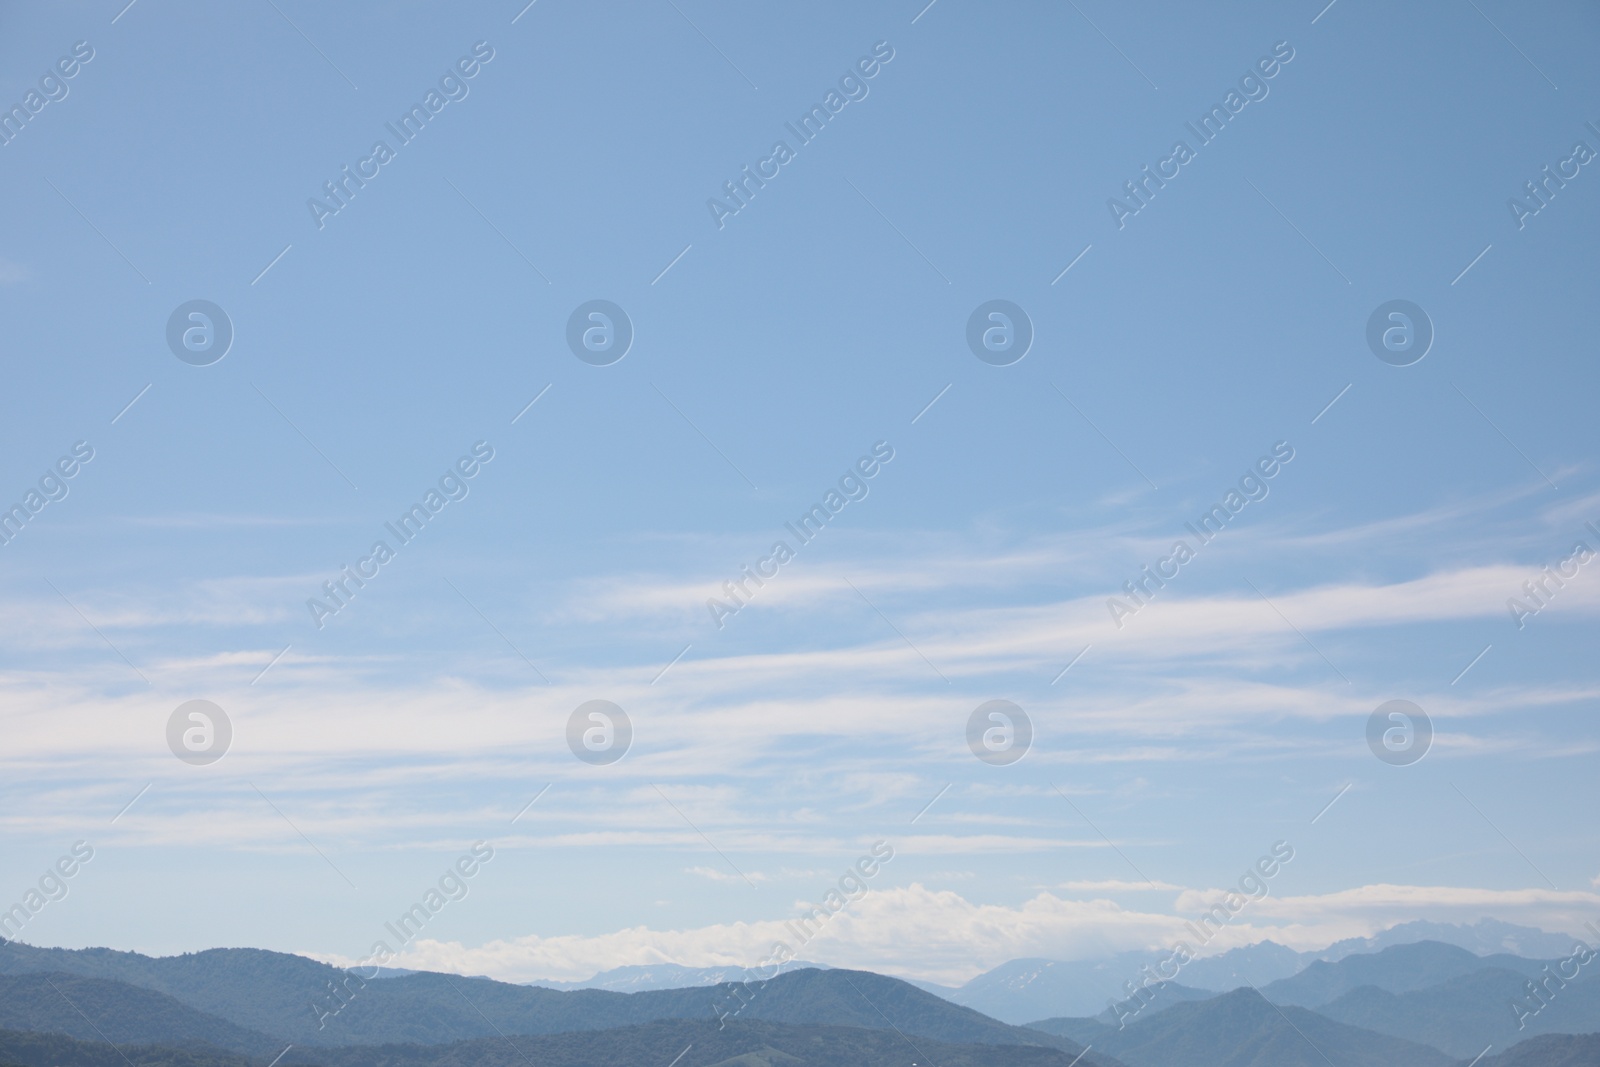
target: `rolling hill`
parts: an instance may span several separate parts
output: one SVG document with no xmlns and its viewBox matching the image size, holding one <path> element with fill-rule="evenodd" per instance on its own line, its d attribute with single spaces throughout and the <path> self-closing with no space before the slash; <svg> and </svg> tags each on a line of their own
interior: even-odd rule
<svg viewBox="0 0 1600 1067">
<path fill-rule="evenodd" d="M 1166 953 L 1128 952 L 1104 959 L 1065 962 L 1042 959 L 1016 959 L 986 972 L 957 989 L 940 993 L 954 1002 L 971 1007 L 997 1019 L 1020 1025 L 1031 1019 L 1054 1017 L 1093 1017 L 1107 1010 L 1111 1003 L 1128 997 L 1127 983 L 1141 981 L 1142 969 L 1165 958 Z M 1304 963 L 1300 953 L 1268 941 L 1192 961 L 1173 980 L 1201 991 L 1218 991 L 1250 984 L 1261 985 L 1296 973 Z"/>
<path fill-rule="evenodd" d="M 357 982 L 341 988 L 341 1001 L 333 1000 L 329 985 L 346 973 L 301 957 L 250 949 L 223 949 L 160 959 L 106 950 L 42 950 L 12 943 L 0 947 L 0 977 L 33 991 L 25 1003 L 54 1014 L 17 1016 L 12 1026 L 92 1036 L 83 1020 L 69 1018 L 70 1006 L 47 997 L 44 968 L 72 973 L 56 980 L 89 983 L 101 1027 L 118 1040 L 159 1044 L 201 1039 L 231 1050 L 275 1053 L 288 1041 L 306 1048 L 394 1043 L 436 1045 L 506 1034 L 537 1035 L 633 1026 L 669 1019 L 703 1020 L 725 1015 L 743 1021 L 901 1031 L 907 1035 L 952 1043 L 1045 1046 L 1076 1055 L 1081 1048 L 1069 1039 L 1005 1024 L 898 980 L 867 972 L 806 969 L 739 986 L 708 986 L 624 993 L 590 989 L 563 991 L 427 972 Z"/>
<path fill-rule="evenodd" d="M 152 1043 L 191 1040 L 250 1055 L 272 1056 L 282 1049 L 284 1042 L 197 1010 L 166 994 L 118 982 L 57 973 L 0 976 L 0 1028 L 61 1034 L 84 1040 L 138 1043 Z"/>
<path fill-rule="evenodd" d="M 1461 1057 L 1473 1057 L 1491 1044 L 1501 1049 L 1540 1034 L 1593 1032 L 1600 1029 L 1600 977 L 1581 978 L 1558 990 L 1547 1005 L 1535 1015 L 1519 1017 L 1510 1004 L 1517 999 L 1528 1005 L 1524 974 L 1500 968 L 1485 968 L 1423 989 L 1397 994 L 1371 987 L 1356 988 L 1333 1002 L 1317 1008 L 1318 1013 L 1347 1024 L 1428 1044 Z"/>
<path fill-rule="evenodd" d="M 1129 1024 L 1124 1030 L 1105 1032 L 1093 1046 L 1135 1067 L 1326 1067 L 1331 1064 L 1367 1067 L 1457 1067 L 1454 1058 L 1434 1048 L 1342 1024 L 1298 1007 L 1277 1008 L 1252 989 L 1240 989 L 1208 1000 L 1178 1004 L 1154 1016 Z"/>
<path fill-rule="evenodd" d="M 59 973 L 110 980 L 164 993 L 199 1011 L 225 1019 L 238 1026 L 298 1042 L 316 1043 L 317 1015 L 311 1004 L 329 996 L 329 985 L 345 977 L 339 969 L 303 957 L 254 949 L 216 949 L 170 957 L 154 957 L 102 948 L 75 950 L 38 948 L 14 941 L 0 944 L 0 975 Z M 476 1032 L 457 1036 L 479 1036 Z"/>
<path fill-rule="evenodd" d="M 1169 982 L 1151 986 L 1142 1007 L 1131 999 L 1120 1004 L 1121 1013 L 1112 1008 L 1091 1018 L 1075 1017 L 1057 1017 L 1028 1023 L 1027 1028 L 1067 1037 L 1082 1044 L 1097 1043 L 1105 1035 L 1119 1031 L 1136 1020 L 1147 1019 L 1176 1004 L 1212 999 L 1220 994 L 1207 990 L 1196 989 Z"/>
</svg>

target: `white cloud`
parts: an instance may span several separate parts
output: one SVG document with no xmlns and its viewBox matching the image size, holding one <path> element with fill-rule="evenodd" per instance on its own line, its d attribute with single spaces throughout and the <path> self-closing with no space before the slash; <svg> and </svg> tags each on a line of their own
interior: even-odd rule
<svg viewBox="0 0 1600 1067">
<path fill-rule="evenodd" d="M 875 890 L 841 910 L 809 942 L 800 942 L 790 916 L 666 931 L 640 926 L 592 936 L 526 937 L 498 940 L 470 948 L 455 942 L 419 941 L 396 959 L 395 965 L 491 976 L 510 981 L 583 979 L 617 965 L 673 962 L 691 966 L 756 966 L 768 957 L 776 940 L 790 945 L 801 958 L 954 985 L 1014 958 L 1089 959 L 1133 949 L 1165 949 L 1179 940 L 1194 940 L 1187 923 L 1223 891 L 1187 891 L 1180 896 L 1176 914 L 1131 910 L 1106 900 L 1076 901 L 1043 892 L 1015 906 L 975 903 L 952 891 L 937 891 L 915 884 Z M 1600 893 L 1530 889 L 1497 890 L 1472 887 L 1371 885 L 1327 894 L 1266 899 L 1250 902 L 1208 947 L 1209 952 L 1268 939 L 1302 950 L 1319 949 L 1346 937 L 1364 937 L 1409 919 L 1472 922 L 1487 915 L 1555 930 L 1576 930 L 1600 909 Z M 353 965 L 355 959 L 322 956 L 338 965 Z"/>
</svg>

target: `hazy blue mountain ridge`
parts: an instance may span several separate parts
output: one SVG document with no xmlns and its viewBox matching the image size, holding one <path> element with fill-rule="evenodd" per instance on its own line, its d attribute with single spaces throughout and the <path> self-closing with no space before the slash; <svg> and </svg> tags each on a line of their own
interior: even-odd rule
<svg viewBox="0 0 1600 1067">
<path fill-rule="evenodd" d="M 1508 969 L 1530 976 L 1538 974 L 1546 962 L 1503 955 L 1482 957 L 1462 948 L 1438 942 L 1425 941 L 1388 947 L 1372 954 L 1346 956 L 1335 962 L 1314 961 L 1296 975 L 1263 986 L 1261 991 L 1272 1003 L 1314 1007 L 1330 1002 L 1350 991 L 1367 985 L 1396 994 L 1422 989 L 1463 975 L 1490 968 Z"/>
<path fill-rule="evenodd" d="M 83 1020 L 66 1017 L 71 1007 L 43 995 L 50 975 L 36 967 L 75 971 L 58 980 L 82 984 L 94 993 L 99 1026 L 132 1042 L 167 1043 L 198 1039 L 239 1051 L 265 1051 L 280 1041 L 315 1047 L 400 1043 L 437 1044 L 505 1034 L 547 1034 L 638 1025 L 665 1019 L 717 1019 L 898 1030 L 950 1043 L 1042 1045 L 1075 1054 L 1081 1049 L 1070 1040 L 1006 1024 L 895 979 L 867 972 L 807 969 L 784 974 L 765 982 L 622 993 L 591 989 L 564 991 L 428 972 L 351 982 L 345 972 L 295 956 L 249 949 L 224 949 L 161 959 L 104 950 L 44 950 L 13 944 L 0 946 L 0 976 L 30 993 L 16 1002 L 33 1014 L 18 1015 L 12 1026 L 83 1035 Z M 328 986 L 339 979 L 336 996 Z"/>
<path fill-rule="evenodd" d="M 1135 1067 L 1326 1067 L 1330 1064 L 1366 1067 L 1457 1067 L 1455 1058 L 1428 1046 L 1342 1024 L 1303 1008 L 1274 1006 L 1254 990 L 1242 988 L 1208 1000 L 1178 1004 L 1158 1014 L 1129 1023 L 1124 1029 L 1104 1032 L 1093 1046 Z"/>
</svg>

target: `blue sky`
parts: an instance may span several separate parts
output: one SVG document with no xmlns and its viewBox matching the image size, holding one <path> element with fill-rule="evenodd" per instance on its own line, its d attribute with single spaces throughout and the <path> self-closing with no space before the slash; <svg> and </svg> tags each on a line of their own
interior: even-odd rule
<svg viewBox="0 0 1600 1067">
<path fill-rule="evenodd" d="M 464 902 L 442 910 L 408 960 L 519 979 L 580 977 L 620 962 L 755 963 L 800 900 L 815 900 L 877 839 L 897 852 L 809 956 L 951 982 L 1017 955 L 1079 956 L 1160 942 L 1279 839 L 1297 855 L 1229 936 L 1315 946 L 1409 918 L 1502 918 L 1573 932 L 1600 911 L 1595 831 L 1593 634 L 1600 582 L 1587 564 L 1518 629 L 1506 603 L 1600 525 L 1593 422 L 1597 193 L 1587 164 L 1521 225 L 1507 202 L 1600 135 L 1592 8 L 1489 2 L 1180 5 L 901 3 L 765 9 L 682 0 L 595 7 L 555 1 L 328 10 L 288 0 L 221 9 L 115 2 L 0 9 L 0 101 L 19 104 L 79 41 L 93 52 L 1 149 L 0 307 L 6 320 L 0 495 L 9 507 L 81 441 L 94 453 L 0 553 L 0 678 L 8 728 L 0 820 L 8 901 L 79 838 L 97 855 L 23 937 L 166 953 L 239 943 L 353 959 L 475 839 L 497 849 Z M 894 452 L 854 500 L 719 629 L 705 605 L 876 446 Z M 1276 447 L 1294 455 L 1150 603 L 1118 628 L 1106 605 Z M 481 441 L 494 457 L 320 629 L 307 605 Z M 1025 708 L 1035 740 L 1019 763 L 990 767 L 967 750 L 967 716 L 991 698 Z M 1368 717 L 1391 698 L 1425 708 L 1436 737 L 1420 763 L 1386 766 L 1366 746 Z M 191 767 L 167 749 L 167 719 L 191 698 L 215 701 L 234 727 L 224 759 Z M 619 763 L 586 765 L 566 745 L 568 716 L 594 698 L 625 708 L 634 742 Z M 1020 362 L 992 367 L 967 348 L 967 317 L 995 298 L 1023 308 L 1035 337 Z M 1368 317 L 1397 298 L 1420 305 L 1436 335 L 1419 363 L 1392 367 L 1367 348 Z M 595 367 L 567 348 L 568 316 L 597 298 L 624 308 L 635 334 L 625 359 Z M 220 305 L 234 328 L 225 358 L 194 367 L 168 349 L 167 319 L 192 299 Z M 781 140 L 795 155 L 721 227 L 707 202 Z M 787 130 L 874 51 L 888 57 L 809 144 Z M 1108 203 L 1181 140 L 1194 156 L 1121 225 Z M 307 205 L 382 139 L 395 153 L 331 218 Z M 477 64 L 409 144 L 387 131 L 477 47 Z M 1274 54 L 1281 60 L 1209 144 L 1187 129 Z"/>
</svg>

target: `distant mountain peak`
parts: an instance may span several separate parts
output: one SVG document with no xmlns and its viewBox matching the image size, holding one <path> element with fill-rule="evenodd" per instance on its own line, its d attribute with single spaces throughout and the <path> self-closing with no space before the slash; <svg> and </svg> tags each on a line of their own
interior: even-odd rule
<svg viewBox="0 0 1600 1067">
<path fill-rule="evenodd" d="M 1334 960 L 1358 953 L 1371 953 L 1396 945 L 1430 941 L 1455 946 L 1481 956 L 1503 953 L 1530 958 L 1552 958 L 1570 953 L 1573 942 L 1572 936 L 1486 918 L 1471 924 L 1444 923 L 1427 920 L 1416 920 L 1396 925 L 1369 937 L 1344 939 L 1311 956 L 1320 959 Z"/>
</svg>

